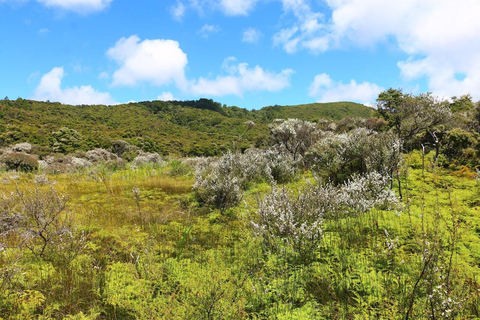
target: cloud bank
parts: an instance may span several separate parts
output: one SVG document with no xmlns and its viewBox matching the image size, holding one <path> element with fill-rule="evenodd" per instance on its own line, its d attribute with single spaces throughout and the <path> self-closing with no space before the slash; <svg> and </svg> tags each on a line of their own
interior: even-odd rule
<svg viewBox="0 0 480 320">
<path fill-rule="evenodd" d="M 376 99 L 379 93 L 385 90 L 385 89 L 375 84 L 367 82 L 358 83 L 354 80 L 352 80 L 346 84 L 332 80 L 328 74 L 323 73 L 316 76 L 309 88 L 309 95 L 316 98 L 318 102 L 353 101 L 369 105 Z"/>
<path fill-rule="evenodd" d="M 156 86 L 161 86 L 173 84 L 184 93 L 196 95 L 208 95 L 215 96 L 236 95 L 240 97 L 246 92 L 253 91 L 265 91 L 276 92 L 290 86 L 290 76 L 294 71 L 290 69 L 285 69 L 278 73 L 265 70 L 259 66 L 249 67 L 247 63 L 238 63 L 234 57 L 227 58 L 224 62 L 223 69 L 225 74 L 210 78 L 186 79 L 185 70 L 187 66 L 187 56 L 181 49 L 177 41 L 158 39 L 142 41 L 135 35 L 128 38 L 121 38 L 115 45 L 107 51 L 107 55 L 119 64 L 119 69 L 113 73 L 113 86 L 134 86 L 142 83 L 146 83 Z"/>
<path fill-rule="evenodd" d="M 76 86 L 69 88 L 61 89 L 61 83 L 64 76 L 64 71 L 63 67 L 54 67 L 51 71 L 44 75 L 42 77 L 39 84 L 36 88 L 32 99 L 36 100 L 45 101 L 49 100 L 50 101 L 60 102 L 66 104 L 76 105 L 87 104 L 87 105 L 96 104 L 109 105 L 116 104 L 115 100 L 107 93 L 100 92 L 89 86 Z"/>
</svg>

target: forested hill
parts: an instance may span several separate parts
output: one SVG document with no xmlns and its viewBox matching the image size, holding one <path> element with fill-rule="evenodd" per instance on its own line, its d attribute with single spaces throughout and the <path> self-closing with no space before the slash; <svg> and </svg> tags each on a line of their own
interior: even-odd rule
<svg viewBox="0 0 480 320">
<path fill-rule="evenodd" d="M 317 121 L 323 118 L 336 120 L 348 117 L 369 118 L 373 110 L 363 105 L 349 102 L 325 103 L 291 106 L 271 106 L 256 110 L 249 110 L 236 107 L 228 107 L 212 100 L 204 99 L 192 101 L 150 101 L 109 106 L 97 105 L 72 106 L 55 103 L 19 99 L 15 100 L 0 100 L 0 148 L 20 142 L 29 142 L 38 146 L 40 154 L 51 153 L 54 139 L 59 139 L 64 133 L 59 129 L 66 128 L 78 134 L 77 148 L 81 150 L 89 150 L 97 147 L 109 149 L 113 141 L 121 139 L 137 146 L 148 152 L 157 152 L 164 155 L 170 154 L 185 155 L 213 155 L 218 154 L 235 144 L 241 148 L 261 144 L 268 133 L 268 123 L 275 119 L 297 118 L 312 121 Z M 249 120 L 253 121 L 256 125 L 248 131 L 244 123 Z"/>
</svg>

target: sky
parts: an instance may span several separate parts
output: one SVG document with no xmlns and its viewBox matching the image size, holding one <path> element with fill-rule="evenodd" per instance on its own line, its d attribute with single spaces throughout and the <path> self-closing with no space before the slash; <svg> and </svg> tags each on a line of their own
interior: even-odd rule
<svg viewBox="0 0 480 320">
<path fill-rule="evenodd" d="M 151 100 L 189 100 L 208 98 L 230 106 L 255 109 L 270 105 L 291 105 L 318 102 L 351 101 L 373 105 L 379 93 L 391 87 L 413 94 L 429 92 L 442 98 L 471 94 L 475 102 L 480 98 L 480 0 L 183 0 L 0 0 L 0 94 L 11 99 L 21 98 L 70 104 L 112 104 Z"/>
</svg>

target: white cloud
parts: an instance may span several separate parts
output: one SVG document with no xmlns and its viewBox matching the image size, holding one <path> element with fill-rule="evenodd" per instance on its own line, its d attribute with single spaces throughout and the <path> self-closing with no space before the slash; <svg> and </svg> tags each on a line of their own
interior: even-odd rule
<svg viewBox="0 0 480 320">
<path fill-rule="evenodd" d="M 186 11 L 186 7 L 183 2 L 178 1 L 176 4 L 170 7 L 170 14 L 171 14 L 173 19 L 178 21 L 182 21 Z"/>
<path fill-rule="evenodd" d="M 324 15 L 311 9 L 308 1 L 304 0 L 282 0 L 283 8 L 286 13 L 291 13 L 297 21 L 291 26 L 283 28 L 273 36 L 274 45 L 281 45 L 287 53 L 293 53 L 302 48 L 308 49 L 314 52 L 324 52 L 327 48 L 324 41 L 318 41 L 318 35 L 325 31 L 325 24 L 323 23 Z"/>
<path fill-rule="evenodd" d="M 48 7 L 56 8 L 67 11 L 71 11 L 84 14 L 94 12 L 101 11 L 109 7 L 110 3 L 114 0 L 38 0 L 36 1 Z"/>
<path fill-rule="evenodd" d="M 374 102 L 380 92 L 384 91 L 383 88 L 375 84 L 367 82 L 358 83 L 354 80 L 352 80 L 347 84 L 345 84 L 332 80 L 328 74 L 323 73 L 316 76 L 309 88 L 309 95 L 318 99 L 319 102 L 351 101 L 367 104 Z"/>
<path fill-rule="evenodd" d="M 280 91 L 290 85 L 290 76 L 294 71 L 290 69 L 285 69 L 278 73 L 273 73 L 265 70 L 258 65 L 250 69 L 247 63 L 236 63 L 236 58 L 230 57 L 225 60 L 223 67 L 229 75 L 219 76 L 213 79 L 206 79 L 202 77 L 197 80 L 191 81 L 189 89 L 190 92 L 197 95 L 210 95 L 215 96 L 236 95 L 241 97 L 246 91 L 266 91 L 275 92 Z"/>
<path fill-rule="evenodd" d="M 217 26 L 206 24 L 197 32 L 203 37 L 206 38 L 212 34 L 216 33 L 220 31 L 220 28 Z"/>
<path fill-rule="evenodd" d="M 185 70 L 187 66 L 187 56 L 180 48 L 178 42 L 170 40 L 140 40 L 136 35 L 128 38 L 121 38 L 113 47 L 108 50 L 107 55 L 120 65 L 119 69 L 114 72 L 112 86 L 134 86 L 140 83 L 147 83 L 157 86 L 161 86 L 173 84 L 185 93 L 197 95 L 211 95 L 215 96 L 234 95 L 241 96 L 248 91 L 267 91 L 274 92 L 282 90 L 290 85 L 290 76 L 294 71 L 290 69 L 285 69 L 278 73 L 267 71 L 257 65 L 251 69 L 247 63 L 238 63 L 234 57 L 229 57 L 225 59 L 222 66 L 226 75 L 220 75 L 214 78 L 186 79 Z"/>
<path fill-rule="evenodd" d="M 51 31 L 47 28 L 41 28 L 38 32 L 40 33 L 38 34 L 44 35 L 50 32 Z"/>
<path fill-rule="evenodd" d="M 187 55 L 181 50 L 178 41 L 158 39 L 141 41 L 135 34 L 127 38 L 121 38 L 115 45 L 107 51 L 107 55 L 118 63 L 120 67 L 113 75 L 113 81 L 112 85 L 116 86 L 121 85 L 133 86 L 141 82 L 148 82 L 158 86 L 167 85 L 173 82 L 180 88 L 185 88 L 186 84 L 184 70 L 187 64 Z"/>
<path fill-rule="evenodd" d="M 220 5 L 222 10 L 225 14 L 234 16 L 241 15 L 247 15 L 253 8 L 258 1 L 259 0 L 221 0 Z"/>
<path fill-rule="evenodd" d="M 282 0 L 284 11 L 294 17 L 294 23 L 287 26 L 278 32 L 273 39 L 275 44 L 283 46 L 285 51 L 292 53 L 300 49 L 306 49 L 316 53 L 323 52 L 330 49 L 354 45 L 362 47 L 367 47 L 393 40 L 405 54 L 409 56 L 407 60 L 397 63 L 405 80 L 411 80 L 426 77 L 429 88 L 434 94 L 452 96 L 470 92 L 476 99 L 480 99 L 480 40 L 480 20 L 477 16 L 480 12 L 480 0 L 460 0 L 456 1 L 446 0 L 325 0 L 331 11 L 331 17 L 324 17 L 319 12 L 319 7 L 316 11 L 311 1 L 303 0 Z"/>
<path fill-rule="evenodd" d="M 109 79 L 109 75 L 108 73 L 104 71 L 105 72 L 101 72 L 98 76 L 98 79 L 106 80 Z"/>
<path fill-rule="evenodd" d="M 171 101 L 176 100 L 171 92 L 164 92 L 157 96 L 157 100 L 166 101 Z"/>
<path fill-rule="evenodd" d="M 98 104 L 111 105 L 116 103 L 111 97 L 109 93 L 103 93 L 96 90 L 89 86 L 76 86 L 69 88 L 61 89 L 61 83 L 64 76 L 64 71 L 63 67 L 54 67 L 51 71 L 44 75 L 42 77 L 38 86 L 36 87 L 33 98 L 34 100 L 47 101 L 47 100 L 59 102 L 67 104 L 77 105 L 84 104 Z"/>
<path fill-rule="evenodd" d="M 263 35 L 260 31 L 254 28 L 249 28 L 243 32 L 242 41 L 248 43 L 258 43 L 261 38 Z"/>
<path fill-rule="evenodd" d="M 181 21 L 186 13 L 187 9 L 192 9 L 198 12 L 198 14 L 203 15 L 207 11 L 220 11 L 229 16 L 246 16 L 253 10 L 257 2 L 262 0 L 177 0 L 176 4 L 168 8 L 173 19 Z"/>
</svg>

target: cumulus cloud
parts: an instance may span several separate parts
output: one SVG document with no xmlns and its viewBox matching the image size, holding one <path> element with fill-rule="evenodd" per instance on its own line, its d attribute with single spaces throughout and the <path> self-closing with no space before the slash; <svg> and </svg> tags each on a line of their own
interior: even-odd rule
<svg viewBox="0 0 480 320">
<path fill-rule="evenodd" d="M 249 28 L 243 32 L 242 41 L 248 43 L 258 43 L 261 38 L 263 35 L 260 31 L 254 28 Z"/>
<path fill-rule="evenodd" d="M 197 80 L 191 81 L 189 91 L 194 94 L 201 95 L 223 96 L 228 95 L 236 95 L 241 97 L 246 91 L 266 91 L 275 92 L 280 91 L 290 85 L 290 77 L 293 72 L 291 69 L 285 69 L 278 73 L 267 71 L 257 65 L 251 69 L 247 63 L 238 63 L 235 58 L 229 56 L 225 61 L 223 66 L 228 75 L 217 76 L 215 79 L 207 79 L 202 77 Z"/>
<path fill-rule="evenodd" d="M 259 66 L 249 67 L 247 63 L 238 63 L 235 57 L 225 59 L 222 66 L 225 74 L 212 78 L 186 79 L 185 70 L 187 66 L 187 56 L 180 48 L 178 42 L 171 40 L 140 40 L 136 35 L 128 38 L 121 38 L 115 45 L 107 51 L 107 55 L 119 64 L 119 69 L 113 73 L 113 86 L 134 86 L 140 83 L 148 83 L 155 86 L 161 86 L 173 84 L 179 89 L 188 94 L 217 96 L 232 95 L 242 96 L 246 91 L 267 91 L 274 92 L 282 90 L 290 85 L 290 76 L 294 71 L 290 69 L 285 69 L 278 73 L 265 70 Z"/>
<path fill-rule="evenodd" d="M 384 91 L 383 88 L 375 84 L 367 82 L 358 83 L 354 80 L 352 80 L 346 84 L 332 80 L 328 74 L 323 73 L 316 76 L 309 88 L 309 95 L 318 99 L 319 102 L 351 101 L 363 103 L 369 105 L 374 102 L 380 92 Z"/>
<path fill-rule="evenodd" d="M 183 2 L 178 1 L 176 4 L 170 7 L 170 14 L 171 14 L 173 19 L 178 21 L 182 21 L 186 11 L 186 7 Z"/>
<path fill-rule="evenodd" d="M 114 72 L 112 85 L 117 86 L 122 85 L 133 86 L 141 82 L 148 82 L 158 86 L 167 85 L 173 82 L 180 88 L 185 88 L 186 82 L 184 71 L 187 64 L 187 55 L 181 50 L 178 41 L 158 39 L 140 41 L 138 36 L 134 35 L 127 38 L 121 38 L 115 45 L 107 51 L 107 55 L 119 64 L 119 69 Z"/>
<path fill-rule="evenodd" d="M 320 7 L 314 8 L 312 2 L 305 0 L 282 0 L 284 10 L 286 14 L 294 17 L 294 23 L 287 26 L 274 35 L 273 42 L 283 47 L 286 52 L 293 53 L 301 49 L 306 49 L 316 53 L 323 52 L 330 49 L 353 45 L 367 47 L 390 41 L 395 42 L 402 51 L 408 55 L 407 60 L 397 63 L 402 75 L 406 81 L 426 77 L 430 90 L 437 94 L 449 96 L 470 92 L 475 98 L 480 99 L 480 76 L 477 71 L 480 67 L 480 22 L 477 15 L 480 10 L 480 2 L 476 0 L 426 0 L 422 1 L 412 0 L 326 0 L 326 4 L 331 11 L 331 16 L 325 17 L 320 13 Z"/>
<path fill-rule="evenodd" d="M 76 86 L 69 88 L 61 89 L 61 83 L 64 76 L 64 71 L 63 67 L 54 67 L 51 71 L 44 75 L 42 77 L 38 86 L 36 87 L 33 98 L 34 100 L 47 101 L 47 100 L 52 101 L 75 105 L 86 104 L 98 104 L 111 105 L 116 103 L 109 93 L 100 92 L 89 86 Z"/>
<path fill-rule="evenodd" d="M 220 31 L 220 28 L 217 26 L 206 24 L 197 32 L 203 37 L 206 38 L 212 34 L 216 33 Z"/>
<path fill-rule="evenodd" d="M 176 100 L 171 92 L 164 92 L 157 96 L 157 100 L 166 101 L 171 101 Z"/>
<path fill-rule="evenodd" d="M 48 7 L 55 8 L 67 11 L 71 11 L 84 14 L 94 12 L 101 11 L 109 7 L 110 3 L 114 0 L 38 0 L 36 1 Z"/>
</svg>

